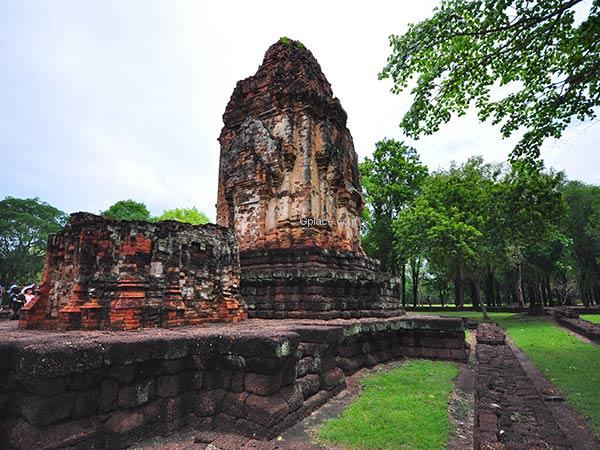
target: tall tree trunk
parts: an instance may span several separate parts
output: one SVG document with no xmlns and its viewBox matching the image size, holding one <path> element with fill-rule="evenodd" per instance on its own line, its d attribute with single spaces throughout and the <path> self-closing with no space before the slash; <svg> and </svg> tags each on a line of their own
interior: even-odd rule
<svg viewBox="0 0 600 450">
<path fill-rule="evenodd" d="M 470 295 L 472 303 L 474 307 L 481 307 L 481 299 L 480 288 L 479 283 L 476 276 L 472 274 L 469 278 Z"/>
<path fill-rule="evenodd" d="M 439 295 L 442 309 L 444 306 L 444 297 L 443 290 L 440 289 L 439 291 Z"/>
<path fill-rule="evenodd" d="M 548 294 L 546 290 L 545 283 L 541 281 L 540 281 L 538 285 L 539 285 L 540 295 L 541 293 L 542 302 L 544 306 L 548 306 Z"/>
<path fill-rule="evenodd" d="M 550 276 L 547 274 L 545 278 L 545 286 L 547 294 L 548 302 L 550 306 L 554 306 L 554 298 L 550 281 Z"/>
<path fill-rule="evenodd" d="M 419 285 L 420 267 L 420 258 L 411 258 L 411 264 L 412 288 L 413 305 L 415 308 L 418 304 L 418 289 Z"/>
<path fill-rule="evenodd" d="M 494 295 L 494 275 L 489 263 L 486 268 L 486 272 L 484 288 L 485 301 L 487 304 L 487 306 L 494 306 L 495 302 Z"/>
<path fill-rule="evenodd" d="M 454 284 L 455 284 L 455 303 L 457 307 L 464 307 L 464 281 L 463 268 L 460 266 L 458 266 L 456 272 Z"/>
<path fill-rule="evenodd" d="M 402 306 L 406 308 L 406 264 L 403 260 L 402 264 L 401 277 L 401 298 Z"/>
<path fill-rule="evenodd" d="M 515 299 L 519 307 L 524 307 L 525 305 L 522 286 L 522 263 L 518 262 L 516 266 L 515 289 Z"/>
</svg>

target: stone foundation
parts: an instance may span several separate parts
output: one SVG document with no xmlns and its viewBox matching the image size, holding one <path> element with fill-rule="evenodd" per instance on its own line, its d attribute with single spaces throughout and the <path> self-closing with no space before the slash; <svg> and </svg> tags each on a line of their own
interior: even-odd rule
<svg viewBox="0 0 600 450">
<path fill-rule="evenodd" d="M 260 439 L 272 438 L 328 400 L 345 387 L 345 376 L 361 368 L 406 356 L 465 361 L 466 353 L 462 320 L 425 317 L 398 317 L 400 318 L 320 321 L 272 321 L 250 320 L 238 324 L 198 327 L 185 327 L 172 330 L 142 330 L 136 333 L 81 332 L 51 333 L 24 331 L 10 334 L 0 344 L 0 447 L 19 450 L 69 448 L 119 449 L 143 437 L 162 434 L 187 427 L 205 430 L 231 431 Z"/>
<path fill-rule="evenodd" d="M 293 318 L 322 319 L 372 317 L 390 317 L 405 314 L 399 305 L 399 294 L 389 274 L 378 271 L 378 262 L 360 254 L 315 248 L 303 249 L 280 249 L 245 251 L 240 254 L 241 274 L 241 293 L 248 306 L 249 317 L 278 319 Z"/>
<path fill-rule="evenodd" d="M 600 325 L 575 317 L 569 317 L 556 315 L 556 321 L 562 326 L 569 329 L 574 332 L 589 339 L 597 344 L 600 344 Z"/>
<path fill-rule="evenodd" d="M 236 321 L 246 318 L 245 303 L 239 298 L 239 256 L 233 233 L 222 227 L 214 225 L 197 226 L 171 221 L 153 223 L 137 221 L 116 221 L 85 213 L 73 214 L 63 230 L 49 239 L 44 270 L 39 295 L 21 309 L 20 328 L 72 330 L 77 329 L 134 329 L 142 327 L 171 327 L 215 321 Z"/>
</svg>

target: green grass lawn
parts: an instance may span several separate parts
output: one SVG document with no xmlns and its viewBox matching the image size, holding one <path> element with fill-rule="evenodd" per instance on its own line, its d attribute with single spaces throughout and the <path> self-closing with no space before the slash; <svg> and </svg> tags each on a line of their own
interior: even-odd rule
<svg viewBox="0 0 600 450">
<path fill-rule="evenodd" d="M 589 422 L 596 434 L 600 435 L 600 347 L 583 342 L 547 319 L 523 316 L 515 316 L 498 320 L 499 324 L 504 327 L 512 340 L 536 365 L 553 384 L 558 387 L 568 400 Z"/>
<path fill-rule="evenodd" d="M 579 317 L 585 320 L 596 324 L 600 324 L 600 314 L 588 314 L 584 315 L 582 315 Z"/>
<path fill-rule="evenodd" d="M 553 384 L 560 389 L 570 403 L 586 418 L 596 434 L 600 435 L 600 348 L 592 344 L 585 343 L 553 323 L 548 319 L 518 315 L 511 313 L 489 313 L 490 318 L 498 323 L 505 329 L 512 340 L 536 365 Z M 447 316 L 467 317 L 474 320 L 482 320 L 482 313 L 471 311 L 465 312 L 453 311 L 436 314 Z M 580 317 L 600 324 L 600 315 L 586 315 Z"/>
<path fill-rule="evenodd" d="M 458 373 L 458 367 L 453 363 L 437 361 L 412 360 L 391 371 L 366 377 L 363 381 L 364 391 L 338 418 L 327 421 L 318 431 L 318 439 L 326 443 L 337 444 L 353 449 L 445 449 L 451 432 L 451 426 L 447 411 L 447 402 L 453 387 L 453 383 Z"/>
</svg>

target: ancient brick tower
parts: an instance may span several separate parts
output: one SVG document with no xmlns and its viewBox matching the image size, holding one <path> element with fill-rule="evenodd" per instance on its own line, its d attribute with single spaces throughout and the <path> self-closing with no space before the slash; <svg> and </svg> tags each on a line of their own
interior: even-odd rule
<svg viewBox="0 0 600 450">
<path fill-rule="evenodd" d="M 388 276 L 377 271 L 378 263 L 366 257 L 360 245 L 360 216 L 363 206 L 357 160 L 351 135 L 346 126 L 347 116 L 315 58 L 300 42 L 283 38 L 268 49 L 263 62 L 254 76 L 238 82 L 223 117 L 224 125 L 219 139 L 221 146 L 217 215 L 217 222 L 234 230 L 240 250 L 241 276 L 241 292 L 248 304 L 250 316 L 274 318 L 297 317 L 322 318 L 394 315 L 401 313 L 391 289 Z"/>
</svg>

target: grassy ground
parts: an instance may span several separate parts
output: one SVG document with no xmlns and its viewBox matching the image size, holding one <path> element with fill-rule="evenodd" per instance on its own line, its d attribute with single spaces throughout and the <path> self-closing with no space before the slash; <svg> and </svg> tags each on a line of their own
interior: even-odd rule
<svg viewBox="0 0 600 450">
<path fill-rule="evenodd" d="M 505 329 L 512 340 L 536 365 L 553 384 L 558 387 L 572 405 L 586 418 L 596 434 L 600 435 L 600 347 L 583 342 L 564 329 L 556 325 L 547 318 L 531 317 L 506 313 L 489 313 L 490 318 L 498 323 Z M 441 313 L 447 316 L 467 317 L 475 320 L 481 320 L 483 315 L 479 312 L 455 312 Z M 585 319 L 600 323 L 600 315 L 586 315 L 581 317 Z"/>
<path fill-rule="evenodd" d="M 585 320 L 596 324 L 600 324 L 600 314 L 588 314 L 584 315 L 582 315 L 579 317 Z"/>
<path fill-rule="evenodd" d="M 512 340 L 536 365 L 552 383 L 556 385 L 569 401 L 589 422 L 596 434 L 600 435 L 600 347 L 583 342 L 547 319 L 523 316 L 497 320 L 507 331 Z"/>
<path fill-rule="evenodd" d="M 318 439 L 327 443 L 338 444 L 353 449 L 445 449 L 451 432 L 451 427 L 447 412 L 447 402 L 453 387 L 453 382 L 458 373 L 458 367 L 453 363 L 437 361 L 412 360 L 391 371 L 366 377 L 363 381 L 364 391 L 340 417 L 326 422 L 318 431 Z"/>
</svg>

